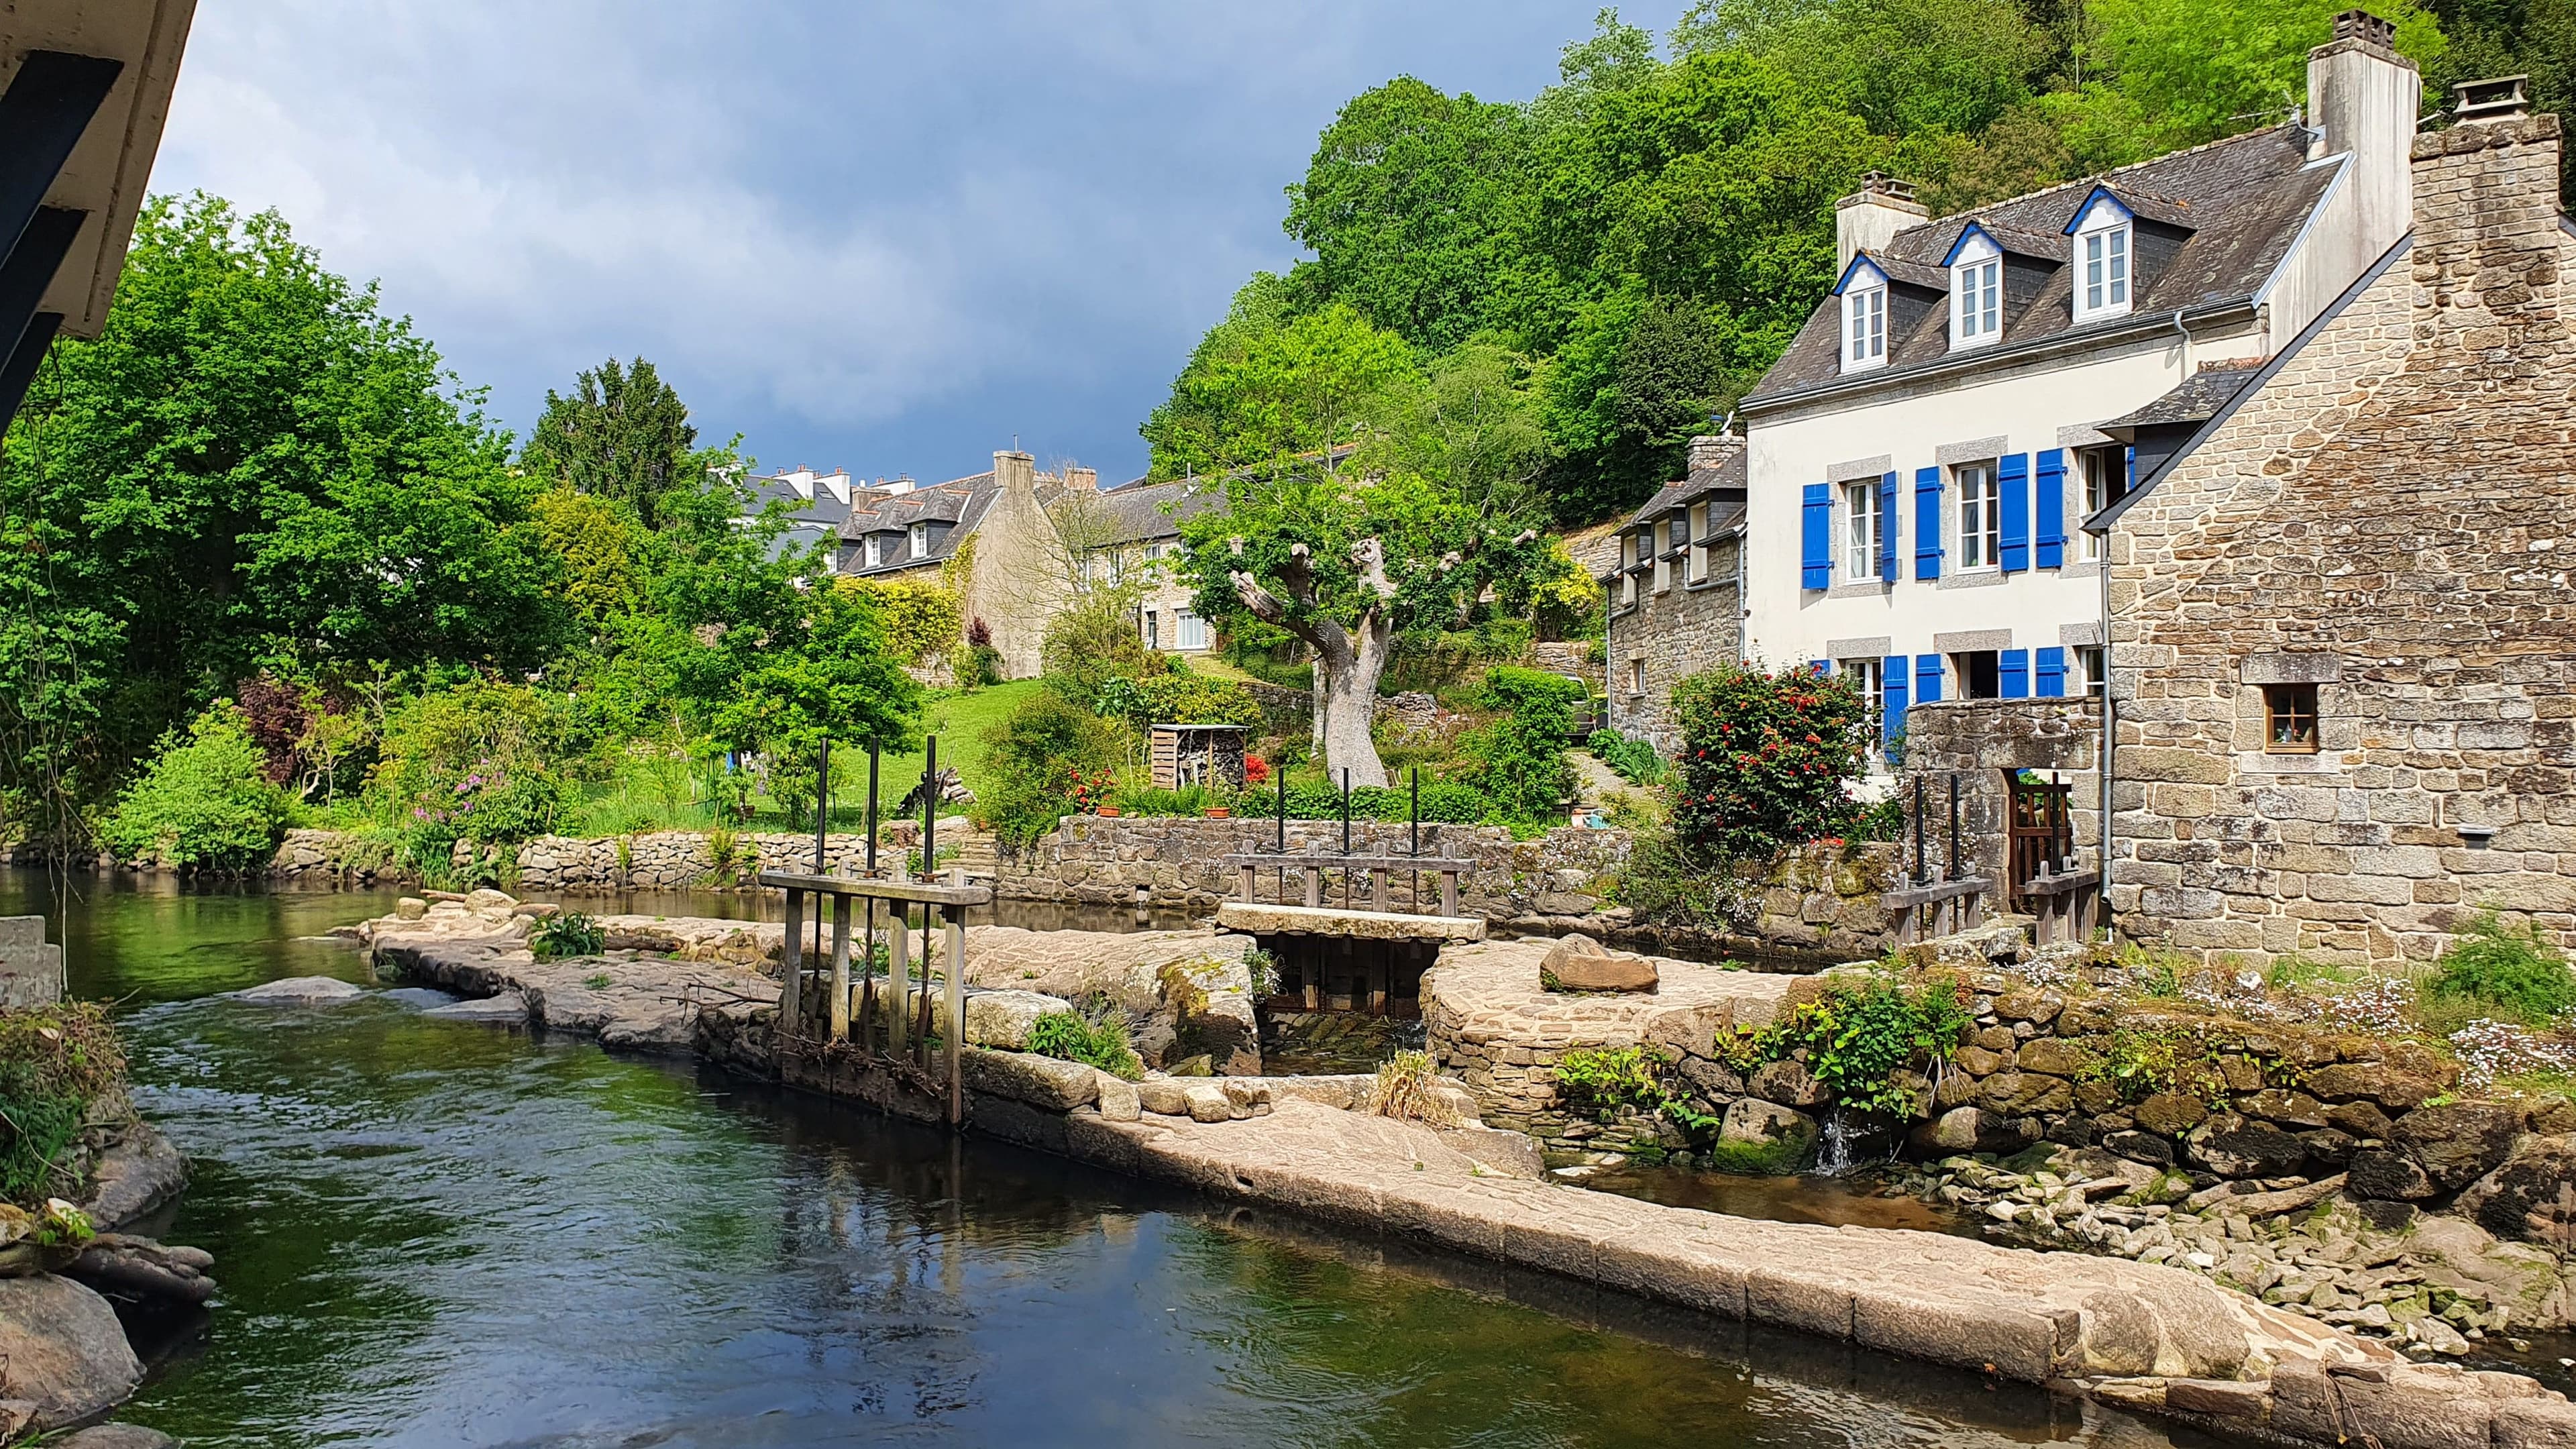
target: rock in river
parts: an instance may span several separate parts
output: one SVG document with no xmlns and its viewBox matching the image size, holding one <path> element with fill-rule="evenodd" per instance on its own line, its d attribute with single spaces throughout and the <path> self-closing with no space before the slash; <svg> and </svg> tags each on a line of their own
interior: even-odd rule
<svg viewBox="0 0 2576 1449">
<path fill-rule="evenodd" d="M 463 1000 L 423 1010 L 422 1016 L 510 1027 L 520 1027 L 529 1024 L 530 1010 L 524 992 L 511 990 L 486 998 Z"/>
<path fill-rule="evenodd" d="M 278 1003 L 324 1003 L 348 1000 L 365 994 L 360 986 L 334 978 L 318 976 L 307 976 L 281 979 L 231 993 L 235 998 L 251 1001 Z"/>
<path fill-rule="evenodd" d="M 176 1449 L 178 1441 L 156 1430 L 135 1424 L 111 1423 L 92 1426 L 53 1443 L 55 1449 Z"/>
<path fill-rule="evenodd" d="M 126 1399 L 139 1382 L 142 1370 L 108 1301 L 90 1289 L 63 1277 L 43 1275 L 0 1281 L 0 1397 L 32 1403 L 36 1427 L 51 1428 L 87 1418 Z"/>
</svg>

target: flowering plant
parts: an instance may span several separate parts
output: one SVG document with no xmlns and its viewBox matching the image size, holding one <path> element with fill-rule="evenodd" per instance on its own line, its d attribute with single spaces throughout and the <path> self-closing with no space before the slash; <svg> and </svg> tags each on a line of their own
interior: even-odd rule
<svg viewBox="0 0 2576 1449">
<path fill-rule="evenodd" d="M 1108 802 L 1114 792 L 1114 776 L 1106 769 L 1086 772 L 1079 764 L 1068 769 L 1068 797 L 1079 812 L 1094 813 L 1098 807 Z"/>
<path fill-rule="evenodd" d="M 1731 860 L 1764 857 L 1780 847 L 1847 832 L 1857 811 L 1844 787 L 1863 772 L 1869 725 L 1869 705 L 1851 681 L 1802 666 L 1774 674 L 1752 666 L 1729 665 L 1686 678 L 1674 687 L 1673 707 L 1683 739 L 1672 789 L 1672 820 L 1679 837 L 1696 851 Z"/>
</svg>

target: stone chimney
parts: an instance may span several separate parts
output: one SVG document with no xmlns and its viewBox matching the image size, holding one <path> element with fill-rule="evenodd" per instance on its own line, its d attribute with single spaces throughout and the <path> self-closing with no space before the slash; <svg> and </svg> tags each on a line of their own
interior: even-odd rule
<svg viewBox="0 0 2576 1449">
<path fill-rule="evenodd" d="M 2364 266 L 2404 234 L 2410 222 L 2410 147 L 2417 129 L 2423 89 L 2419 68 L 2394 50 L 2394 26 L 2365 10 L 2351 9 L 2336 16 L 2333 40 L 2311 51 L 2308 68 L 2308 117 L 2311 158 L 2349 154 L 2350 167 L 2345 180 L 2358 256 Z"/>
<path fill-rule="evenodd" d="M 1085 491 L 1098 491 L 1098 473 L 1094 468 L 1067 465 L 1064 474 L 1064 484 L 1069 489 Z"/>
<path fill-rule="evenodd" d="M 993 456 L 995 481 L 1006 491 L 1033 491 L 1035 484 L 1034 456 L 1023 451 L 997 450 Z"/>
<path fill-rule="evenodd" d="M 2413 139 L 2415 244 L 2409 259 L 2417 297 L 2415 335 L 2436 352 L 2435 365 L 2458 369 L 2465 376 L 2510 380 L 2562 345 L 2561 280 L 2570 240 L 2560 227 L 2558 190 L 2562 139 L 2559 116 L 2530 114 L 2515 79 L 2458 86 L 2460 124 Z"/>
<path fill-rule="evenodd" d="M 1692 475 L 1723 468 L 1745 449 L 1745 439 L 1731 431 L 1718 435 L 1697 435 L 1688 444 L 1687 472 Z"/>
<path fill-rule="evenodd" d="M 1864 175 L 1862 191 L 1836 202 L 1837 277 L 1859 251 L 1884 249 L 1899 232 L 1928 219 L 1928 208 L 1916 199 L 1914 185 L 1874 170 Z"/>
</svg>

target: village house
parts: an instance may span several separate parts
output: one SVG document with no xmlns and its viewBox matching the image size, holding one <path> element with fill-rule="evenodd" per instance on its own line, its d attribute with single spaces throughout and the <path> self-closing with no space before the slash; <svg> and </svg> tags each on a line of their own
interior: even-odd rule
<svg viewBox="0 0 2576 1449">
<path fill-rule="evenodd" d="M 2570 502 L 2576 502 L 2576 351 L 2566 311 L 2576 235 L 2559 206 L 2559 119 L 2527 114 L 2516 78 L 2461 87 L 2455 125 L 2411 139 L 2411 229 L 2275 355 L 2185 444 L 2092 525 L 2108 549 L 2112 760 L 2109 898 L 2123 929 L 2211 957 L 2384 961 L 2437 955 L 2470 913 L 2490 906 L 2576 945 L 2576 619 L 2570 612 Z"/>
<path fill-rule="evenodd" d="M 776 504 L 784 514 L 788 524 L 771 546 L 774 556 L 819 546 L 825 546 L 827 566 L 838 568 L 840 527 L 847 521 L 854 500 L 870 494 L 907 491 L 913 486 L 909 478 L 872 484 L 852 479 L 844 468 L 825 475 L 805 466 L 772 475 L 752 477 L 746 517 L 756 516 Z"/>
<path fill-rule="evenodd" d="M 2105 677 L 2100 540 L 2077 527 L 2210 420 L 2263 363 L 2309 326 L 2404 232 L 2421 80 L 2380 19 L 2350 10 L 2309 60 L 2306 117 L 1957 215 L 1932 219 L 1907 184 L 1876 175 L 1837 208 L 1838 284 L 1747 399 L 1742 652 L 1774 667 L 1803 662 L 1851 675 L 1881 706 L 1886 733 L 1899 735 L 1909 701 L 2066 696 L 2101 690 Z M 1613 655 L 1647 674 L 1703 621 L 1646 614 Z M 1662 570 L 1671 539 L 1658 532 L 1653 566 Z M 1652 706 L 1627 705 L 1627 718 L 1652 719 Z"/>
<path fill-rule="evenodd" d="M 1649 739 L 1668 752 L 1681 743 L 1669 710 L 1673 687 L 1682 677 L 1740 659 L 1743 572 L 1741 562 L 1746 466 L 1745 441 L 1731 433 L 1691 439 L 1686 477 L 1663 487 L 1619 532 L 1615 562 L 1600 576 L 1607 596 L 1607 727 L 1630 737 Z"/>
</svg>

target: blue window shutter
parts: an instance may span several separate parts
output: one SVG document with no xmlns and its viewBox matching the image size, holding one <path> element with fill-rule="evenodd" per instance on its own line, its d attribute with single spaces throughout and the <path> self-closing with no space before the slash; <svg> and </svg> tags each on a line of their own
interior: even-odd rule
<svg viewBox="0 0 2576 1449">
<path fill-rule="evenodd" d="M 2047 647 L 2035 651 L 2034 659 L 2035 693 L 2039 698 L 2064 698 L 2067 662 L 2066 651 L 2063 647 Z"/>
<path fill-rule="evenodd" d="M 1898 496 L 1899 474 L 1890 470 L 1881 478 L 1878 501 L 1881 531 L 1878 560 L 1878 577 L 1883 582 L 1892 583 L 1899 578 L 1898 527 Z"/>
<path fill-rule="evenodd" d="M 1998 674 L 1999 696 L 2008 699 L 2030 698 L 2030 655 L 2028 650 L 2005 650 L 1998 653 Z"/>
<path fill-rule="evenodd" d="M 1891 740 L 1904 729 L 1904 717 L 1908 704 L 1908 675 L 1911 663 L 1908 656 L 1887 656 L 1882 662 L 1883 695 L 1882 741 Z"/>
<path fill-rule="evenodd" d="M 2135 467 L 2135 447 L 2131 446 L 2125 449 L 2123 492 L 2133 490 L 2136 484 Z"/>
<path fill-rule="evenodd" d="M 2035 565 L 2039 568 L 2058 568 L 2063 566 L 2066 537 L 2064 498 L 2064 450 L 2051 448 L 2038 454 L 2036 476 Z"/>
<path fill-rule="evenodd" d="M 1916 656 L 1913 701 L 1917 703 L 1938 702 L 1942 697 L 1943 660 L 1939 653 Z"/>
<path fill-rule="evenodd" d="M 1915 577 L 1919 580 L 1937 580 L 1941 574 L 1942 547 L 1941 543 L 1942 475 L 1939 467 L 1924 467 L 1917 470 L 1915 486 L 1916 514 Z"/>
<path fill-rule="evenodd" d="M 1830 505 L 1828 484 L 1817 483 L 1804 486 L 1802 509 L 1802 587 L 1811 591 L 1829 588 L 1831 578 L 1830 537 Z"/>
<path fill-rule="evenodd" d="M 2030 566 L 2030 538 L 2031 528 L 2029 455 L 2007 455 L 1999 460 L 1998 479 L 2000 498 L 2000 541 L 1999 558 L 2001 569 L 2006 574 L 2027 570 Z"/>
</svg>

